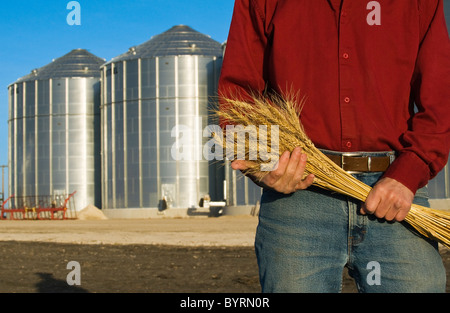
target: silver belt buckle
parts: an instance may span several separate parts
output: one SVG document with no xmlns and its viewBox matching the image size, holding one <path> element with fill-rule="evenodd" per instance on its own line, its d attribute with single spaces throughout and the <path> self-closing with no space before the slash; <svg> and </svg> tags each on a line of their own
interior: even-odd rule
<svg viewBox="0 0 450 313">
<path fill-rule="evenodd" d="M 345 163 L 344 161 L 344 157 L 367 157 L 367 164 L 368 172 L 370 172 L 371 168 L 371 164 L 372 156 L 365 156 L 363 153 L 359 152 L 347 152 L 341 154 L 341 168 L 345 170 L 344 167 Z M 364 173 L 366 172 L 358 171 L 345 171 L 350 174 L 355 174 Z"/>
</svg>

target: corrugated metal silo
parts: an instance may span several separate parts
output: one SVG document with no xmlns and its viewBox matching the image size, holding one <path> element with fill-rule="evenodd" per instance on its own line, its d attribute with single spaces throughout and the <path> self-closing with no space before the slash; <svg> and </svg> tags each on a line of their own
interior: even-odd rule
<svg viewBox="0 0 450 313">
<path fill-rule="evenodd" d="M 262 193 L 262 188 L 256 185 L 250 178 L 246 177 L 240 172 L 232 169 L 229 161 L 225 161 L 225 187 L 226 205 L 223 209 L 223 215 L 257 215 L 259 208 L 259 204 Z"/>
<path fill-rule="evenodd" d="M 450 209 L 450 156 L 447 164 L 443 169 L 434 179 L 428 183 L 430 200 L 432 207 L 440 209 L 442 208 L 446 209 Z M 444 0 L 444 10 L 445 16 L 447 23 L 447 28 L 450 34 L 450 0 Z"/>
<path fill-rule="evenodd" d="M 102 105 L 101 109 L 102 123 L 102 206 L 107 209 L 144 208 L 164 208 L 165 204 L 171 207 L 184 209 L 197 207 L 200 199 L 208 193 L 214 198 L 217 180 L 222 185 L 223 177 L 219 179 L 214 178 L 215 173 L 208 161 L 202 157 L 203 144 L 209 139 L 202 136 L 201 129 L 208 125 L 208 107 L 217 92 L 217 84 L 222 62 L 222 49 L 221 44 L 187 26 L 178 25 L 142 44 L 131 48 L 127 52 L 113 59 L 102 67 Z M 181 127 L 193 130 L 189 138 L 184 138 L 183 152 L 190 154 L 190 158 L 178 160 L 172 154 L 176 138 L 172 135 L 181 135 Z"/>
<path fill-rule="evenodd" d="M 76 49 L 46 65 L 17 80 L 9 86 L 9 166 L 10 170 L 9 181 L 9 193 L 17 196 L 54 195 L 70 194 L 76 190 L 75 201 L 76 209 L 80 210 L 90 203 L 99 206 L 100 196 L 99 136 L 100 76 L 99 68 L 105 61 L 83 49 Z"/>
</svg>

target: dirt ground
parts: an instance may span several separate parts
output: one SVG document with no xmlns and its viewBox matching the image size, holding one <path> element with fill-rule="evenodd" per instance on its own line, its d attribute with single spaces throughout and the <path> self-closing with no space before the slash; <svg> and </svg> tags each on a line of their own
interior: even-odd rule
<svg viewBox="0 0 450 313">
<path fill-rule="evenodd" d="M 0 293 L 7 293 L 120 293 L 256 293 L 260 292 L 255 254 L 253 248 L 253 241 L 257 220 L 253 217 L 222 217 L 216 218 L 133 220 L 69 221 L 0 221 Z M 70 261 L 76 261 L 80 266 L 80 285 L 69 286 L 66 279 L 74 268 L 67 266 Z M 356 291 L 352 279 L 345 273 L 343 292 L 351 293 Z M 450 250 L 442 249 L 442 257 L 447 269 L 448 280 L 450 281 Z M 450 293 L 450 285 L 448 281 L 446 291 Z"/>
</svg>

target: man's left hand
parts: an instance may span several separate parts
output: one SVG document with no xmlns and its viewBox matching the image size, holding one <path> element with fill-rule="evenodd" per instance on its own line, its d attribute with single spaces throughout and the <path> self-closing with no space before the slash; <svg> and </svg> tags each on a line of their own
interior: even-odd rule
<svg viewBox="0 0 450 313">
<path fill-rule="evenodd" d="M 399 222 L 404 220 L 410 210 L 414 196 L 413 192 L 408 188 L 396 180 L 389 178 L 382 178 L 373 188 L 366 199 L 365 203 L 362 205 L 361 212 L 363 214 L 373 214 L 378 218 L 383 218 L 388 221 L 392 221 L 394 220 Z"/>
</svg>

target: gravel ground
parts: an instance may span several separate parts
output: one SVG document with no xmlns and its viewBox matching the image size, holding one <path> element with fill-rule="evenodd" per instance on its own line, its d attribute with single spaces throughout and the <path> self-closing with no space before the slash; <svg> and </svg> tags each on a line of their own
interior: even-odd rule
<svg viewBox="0 0 450 313">
<path fill-rule="evenodd" d="M 220 293 L 256 293 L 260 291 L 253 240 L 258 218 L 250 217 L 222 217 L 216 218 L 133 220 L 9 221 L 0 221 L 0 292 L 4 293 L 8 292 L 43 293 L 47 292 L 134 293 L 140 292 L 151 293 Z M 75 267 L 66 267 L 70 261 L 77 261 L 80 267 L 81 285 L 68 286 L 67 278 Z M 344 271 L 344 281 L 343 292 L 351 293 L 356 291 L 353 281 Z M 442 249 L 441 254 L 447 269 L 447 277 L 450 273 L 450 250 Z M 450 292 L 449 281 L 446 292 Z"/>
</svg>

